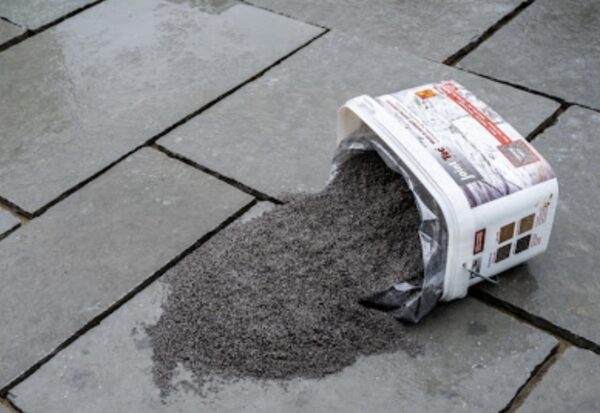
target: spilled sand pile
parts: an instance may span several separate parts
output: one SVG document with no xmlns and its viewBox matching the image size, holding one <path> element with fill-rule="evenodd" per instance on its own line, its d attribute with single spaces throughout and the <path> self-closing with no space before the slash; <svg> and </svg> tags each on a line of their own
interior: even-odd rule
<svg viewBox="0 0 600 413">
<path fill-rule="evenodd" d="M 357 300 L 422 272 L 422 261 L 418 234 L 419 218 L 412 194 L 401 177 L 386 167 L 375 153 L 356 156 L 344 164 L 335 180 L 321 193 L 295 197 L 289 202 L 245 224 L 235 224 L 222 231 L 172 269 L 163 279 L 172 288 L 157 325 L 147 327 L 154 351 L 154 379 L 166 394 L 178 363 L 190 370 L 199 382 L 210 372 L 226 377 L 251 377 L 269 379 L 296 377 L 316 378 L 340 370 L 354 362 L 358 356 L 398 350 L 417 351 L 417 345 L 404 334 L 404 327 L 389 315 L 360 306 Z"/>
</svg>

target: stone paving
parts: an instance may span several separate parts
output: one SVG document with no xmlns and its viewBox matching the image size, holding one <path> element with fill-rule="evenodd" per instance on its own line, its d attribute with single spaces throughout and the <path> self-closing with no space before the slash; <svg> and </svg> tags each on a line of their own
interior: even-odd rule
<svg viewBox="0 0 600 413">
<path fill-rule="evenodd" d="M 600 411 L 600 322 L 599 228 L 594 215 L 600 194 L 597 132 L 600 128 L 599 71 L 600 22 L 595 1 L 505 0 L 451 2 L 361 1 L 107 0 L 0 0 L 0 407 L 0 412 L 159 412 L 452 411 Z M 491 105 L 535 145 L 552 164 L 561 184 L 561 198 L 549 252 L 502 276 L 500 285 L 477 287 L 470 298 L 440 306 L 420 324 L 407 329 L 424 347 L 417 357 L 402 352 L 364 357 L 341 372 L 319 379 L 217 381 L 217 387 L 197 394 L 187 371 L 179 370 L 177 390 L 163 401 L 152 379 L 152 351 L 143 327 L 159 318 L 168 287 L 160 281 L 164 273 L 232 221 L 251 219 L 271 207 L 284 192 L 317 191 L 325 185 L 335 141 L 336 109 L 347 99 L 359 94 L 375 95 L 441 79 L 456 79 Z"/>
<path fill-rule="evenodd" d="M 21 27 L 10 22 L 5 21 L 0 19 L 0 45 L 22 34 L 25 30 Z"/>
</svg>

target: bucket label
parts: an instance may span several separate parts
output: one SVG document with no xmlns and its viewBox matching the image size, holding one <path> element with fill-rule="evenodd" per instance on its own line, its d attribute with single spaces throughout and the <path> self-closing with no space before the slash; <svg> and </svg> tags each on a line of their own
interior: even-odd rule
<svg viewBox="0 0 600 413">
<path fill-rule="evenodd" d="M 523 137 L 488 106 L 456 82 L 447 81 L 402 91 L 394 94 L 383 96 L 377 99 L 388 111 L 408 129 L 413 137 L 424 146 L 462 190 L 472 208 L 551 179 L 555 177 L 549 165 Z"/>
</svg>

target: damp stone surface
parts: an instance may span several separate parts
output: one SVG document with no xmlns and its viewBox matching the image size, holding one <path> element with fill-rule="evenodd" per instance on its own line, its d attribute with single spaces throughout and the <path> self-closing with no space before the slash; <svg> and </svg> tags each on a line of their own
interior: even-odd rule
<svg viewBox="0 0 600 413">
<path fill-rule="evenodd" d="M 548 249 L 545 253 L 502 275 L 498 286 L 483 286 L 486 292 L 535 316 L 541 317 L 569 332 L 600 344 L 600 308 L 598 304 L 600 297 L 600 261 L 594 251 L 600 249 L 600 223 L 597 218 L 597 206 L 600 202 L 600 184 L 597 178 L 600 174 L 599 142 L 596 135 L 600 127 L 600 112 L 574 107 L 562 114 L 556 125 L 548 129 L 534 140 L 533 144 L 548 161 L 556 174 L 559 184 L 559 196 L 557 210 Z"/>
<path fill-rule="evenodd" d="M 251 201 L 251 197 L 216 179 L 152 149 L 143 149 L 114 168 L 100 178 L 60 203 L 60 207 L 52 208 L 42 216 L 27 223 L 0 242 L 0 343 L 0 389 L 5 386 L 52 351 L 64 341 L 147 279 L 191 245 Z"/>
<path fill-rule="evenodd" d="M 364 94 L 375 96 L 446 79 L 454 79 L 478 96 L 525 136 L 532 131 L 558 108 L 558 103 L 531 94 L 417 57 L 405 51 L 360 38 L 333 31 L 328 33 L 272 69 L 263 76 L 160 139 L 157 143 L 200 164 L 272 196 L 278 196 L 291 192 L 317 192 L 323 189 L 328 179 L 331 161 L 336 145 L 337 110 L 349 99 Z M 230 120 L 231 114 L 235 114 L 235 123 Z"/>
<path fill-rule="evenodd" d="M 179 121 L 243 82 L 320 33 L 321 29 L 237 2 L 219 13 L 212 13 L 187 1 L 140 0 L 107 0 L 67 20 L 0 53 L 0 135 L 0 195 L 31 214 Z"/>
</svg>

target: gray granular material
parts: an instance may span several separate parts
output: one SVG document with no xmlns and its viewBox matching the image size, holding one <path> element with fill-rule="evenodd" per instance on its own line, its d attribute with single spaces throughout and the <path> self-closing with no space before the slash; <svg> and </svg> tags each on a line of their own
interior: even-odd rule
<svg viewBox="0 0 600 413">
<path fill-rule="evenodd" d="M 418 344 L 405 333 L 405 328 L 388 314 L 362 307 L 357 300 L 422 272 L 422 262 L 418 231 L 420 220 L 412 195 L 401 177 L 386 167 L 375 153 L 357 155 L 345 163 L 335 178 L 322 193 L 300 196 L 247 223 L 228 227 L 169 271 L 164 278 L 171 290 L 158 323 L 147 328 L 153 348 L 154 378 L 164 394 L 168 394 L 178 364 L 190 370 L 201 384 L 208 374 L 229 378 L 250 377 L 265 379 L 282 379 L 295 377 L 316 378 L 338 371 L 354 363 L 358 356 L 400 350 L 418 352 Z"/>
</svg>

